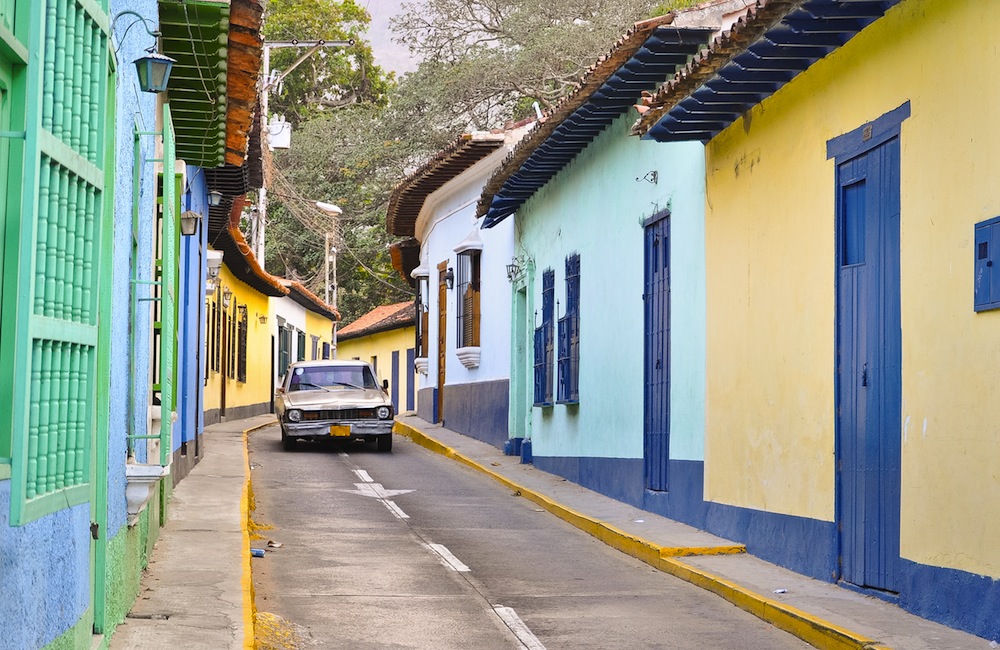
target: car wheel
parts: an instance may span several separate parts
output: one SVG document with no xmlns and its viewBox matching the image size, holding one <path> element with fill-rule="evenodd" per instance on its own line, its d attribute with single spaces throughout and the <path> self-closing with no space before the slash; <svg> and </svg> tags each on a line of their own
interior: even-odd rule
<svg viewBox="0 0 1000 650">
<path fill-rule="evenodd" d="M 282 446 L 285 451 L 293 451 L 296 447 L 296 438 L 286 435 L 285 431 L 282 428 L 281 434 L 281 438 Z"/>
<path fill-rule="evenodd" d="M 391 434 L 387 435 L 379 436 L 376 441 L 377 451 L 382 452 L 391 452 L 392 448 L 393 438 Z"/>
</svg>

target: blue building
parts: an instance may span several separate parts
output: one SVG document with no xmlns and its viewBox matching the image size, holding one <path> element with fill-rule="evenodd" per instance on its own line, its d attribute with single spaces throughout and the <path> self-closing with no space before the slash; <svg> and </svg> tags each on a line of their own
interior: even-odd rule
<svg viewBox="0 0 1000 650">
<path fill-rule="evenodd" d="M 204 304 L 206 234 L 198 219 L 207 215 L 210 190 L 201 169 L 218 167 L 246 155 L 253 100 L 239 101 L 254 84 L 260 67 L 228 71 L 231 52 L 260 61 L 262 7 L 257 0 L 188 3 L 147 0 L 12 0 L 0 6 L 0 132 L 0 368 L 0 401 L 11 406 L 0 414 L 0 550 L 0 648 L 103 647 L 136 598 L 141 571 L 165 515 L 162 508 L 173 484 L 196 459 L 201 424 L 199 406 L 201 319 L 195 305 Z M 168 92 L 144 92 L 135 62 L 158 50 L 176 60 Z M 189 26 L 197 22 L 199 39 L 191 40 Z M 224 91 L 217 90 L 220 72 L 227 81 Z"/>
</svg>

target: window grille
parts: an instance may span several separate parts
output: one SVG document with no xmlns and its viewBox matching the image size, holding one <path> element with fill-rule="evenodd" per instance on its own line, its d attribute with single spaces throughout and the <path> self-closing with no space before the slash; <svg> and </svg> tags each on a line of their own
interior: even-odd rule
<svg viewBox="0 0 1000 650">
<path fill-rule="evenodd" d="M 580 254 L 573 254 L 566 258 L 566 275 L 565 279 L 566 301 L 566 311 L 564 316 L 559 319 L 558 390 L 558 400 L 562 403 L 579 403 L 579 328 L 580 316 L 579 312 L 580 284 Z"/>
<path fill-rule="evenodd" d="M 457 284 L 458 291 L 457 348 L 480 346 L 480 290 L 481 250 L 471 250 L 457 254 L 458 273 Z"/>
<path fill-rule="evenodd" d="M 554 326 L 553 318 L 554 310 L 554 272 L 551 268 L 543 271 L 542 282 L 542 324 L 534 330 L 534 406 L 551 406 L 553 402 L 553 379 L 552 375 Z"/>
</svg>

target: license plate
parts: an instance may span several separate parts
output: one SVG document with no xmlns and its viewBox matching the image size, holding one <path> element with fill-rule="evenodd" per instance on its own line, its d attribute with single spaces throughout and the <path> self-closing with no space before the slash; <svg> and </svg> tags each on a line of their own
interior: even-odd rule
<svg viewBox="0 0 1000 650">
<path fill-rule="evenodd" d="M 350 425 L 330 425 L 330 435 L 337 437 L 349 437 L 351 434 L 351 429 Z"/>
</svg>

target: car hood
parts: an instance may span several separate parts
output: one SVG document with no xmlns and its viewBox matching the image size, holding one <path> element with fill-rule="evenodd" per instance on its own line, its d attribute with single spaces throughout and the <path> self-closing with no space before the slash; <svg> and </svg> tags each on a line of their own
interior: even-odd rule
<svg viewBox="0 0 1000 650">
<path fill-rule="evenodd" d="M 301 390 L 283 394 L 281 397 L 288 408 L 329 408 L 334 409 L 375 407 L 388 404 L 389 400 L 385 393 L 379 389 L 366 389 L 332 388 L 328 391 L 320 390 Z"/>
</svg>

